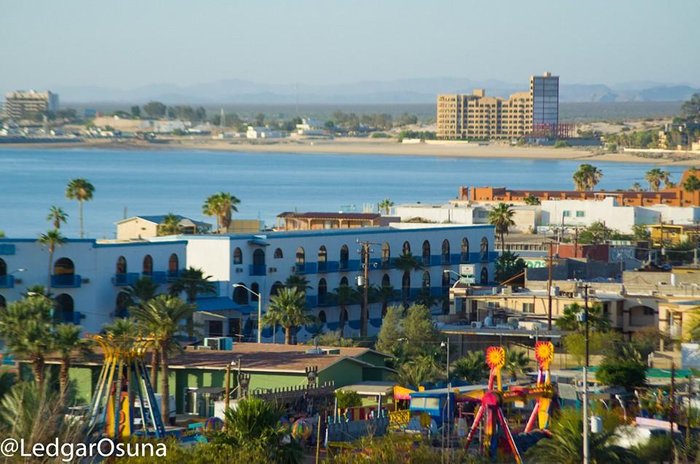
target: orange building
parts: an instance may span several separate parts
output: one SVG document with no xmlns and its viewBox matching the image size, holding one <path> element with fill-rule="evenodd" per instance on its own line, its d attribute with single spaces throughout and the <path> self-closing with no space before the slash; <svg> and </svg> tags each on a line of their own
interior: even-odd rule
<svg viewBox="0 0 700 464">
<path fill-rule="evenodd" d="M 685 180 L 692 175 L 700 176 L 693 170 L 686 170 L 677 186 L 671 188 L 661 189 L 657 192 L 649 191 L 603 191 L 549 190 L 511 190 L 504 187 L 461 187 L 459 193 L 459 200 L 479 202 L 523 202 L 526 197 L 535 197 L 541 200 L 601 200 L 607 197 L 614 197 L 620 206 L 643 206 L 664 205 L 681 207 L 700 206 L 700 191 L 688 192 L 682 186 Z"/>
</svg>

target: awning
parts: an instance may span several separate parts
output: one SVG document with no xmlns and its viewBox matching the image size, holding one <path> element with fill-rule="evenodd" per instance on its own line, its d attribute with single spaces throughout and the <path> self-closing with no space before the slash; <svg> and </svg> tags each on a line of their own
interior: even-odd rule
<svg viewBox="0 0 700 464">
<path fill-rule="evenodd" d="M 244 315 L 250 314 L 253 310 L 257 312 L 257 308 L 253 309 L 254 308 L 248 305 L 241 305 L 226 297 L 206 297 L 196 299 L 196 310 L 199 311 L 213 312 L 222 311 L 237 311 Z"/>
<path fill-rule="evenodd" d="M 264 240 L 260 239 L 250 239 L 249 241 L 248 239 L 248 244 L 257 246 L 261 246 L 265 247 L 270 245 L 269 243 Z"/>
</svg>

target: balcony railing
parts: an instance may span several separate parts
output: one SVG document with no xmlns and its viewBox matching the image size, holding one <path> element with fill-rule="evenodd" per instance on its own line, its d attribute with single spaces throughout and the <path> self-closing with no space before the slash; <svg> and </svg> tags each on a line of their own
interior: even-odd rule
<svg viewBox="0 0 700 464">
<path fill-rule="evenodd" d="M 13 275 L 2 275 L 4 276 L 0 276 L 0 288 L 13 288 L 14 286 L 15 280 Z"/>
<path fill-rule="evenodd" d="M 253 265 L 249 265 L 249 274 L 252 276 L 265 276 L 266 274 L 266 265 L 257 265 L 251 264 Z"/>
<path fill-rule="evenodd" d="M 81 287 L 82 279 L 80 275 L 74 274 L 64 274 L 60 275 L 51 275 L 51 286 L 54 288 L 77 288 Z"/>
<path fill-rule="evenodd" d="M 148 274 L 144 273 L 142 277 L 147 277 L 151 279 L 154 283 L 159 284 L 165 284 L 168 280 L 168 276 L 166 272 L 164 271 L 155 271 L 153 272 Z"/>
<path fill-rule="evenodd" d="M 295 266 L 295 272 L 299 274 L 311 274 L 316 273 L 317 265 L 317 263 L 297 263 Z"/>
<path fill-rule="evenodd" d="M 139 273 L 119 273 L 114 275 L 112 279 L 112 283 L 116 286 L 129 286 L 134 284 L 139 278 Z M 57 277 L 59 276 L 54 276 Z"/>
</svg>

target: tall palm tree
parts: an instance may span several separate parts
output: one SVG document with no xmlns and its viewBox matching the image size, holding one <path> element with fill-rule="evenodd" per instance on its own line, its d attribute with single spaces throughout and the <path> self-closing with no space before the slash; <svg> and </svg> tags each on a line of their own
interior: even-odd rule
<svg viewBox="0 0 700 464">
<path fill-rule="evenodd" d="M 422 260 L 415 256 L 410 251 L 402 254 L 393 260 L 394 267 L 402 271 L 404 277 L 408 272 L 409 276 L 411 272 L 423 269 Z M 405 292 L 402 285 L 402 300 L 404 308 L 408 308 L 408 303 L 410 288 L 409 292 Z"/>
<path fill-rule="evenodd" d="M 141 306 L 133 308 L 132 313 L 135 319 L 143 326 L 145 331 L 152 337 L 160 355 L 161 373 L 160 377 L 161 385 L 163 422 L 167 424 L 169 417 L 169 378 L 168 373 L 170 352 L 182 350 L 175 337 L 182 331 L 181 321 L 190 319 L 195 309 L 194 305 L 186 303 L 176 296 L 159 295 Z"/>
<path fill-rule="evenodd" d="M 134 337 L 143 336 L 144 329 L 135 318 L 131 317 L 114 319 L 112 323 L 103 326 L 103 332 L 111 336 L 112 339 L 123 340 L 130 342 Z M 157 348 L 158 347 L 152 346 L 152 354 L 150 380 L 152 385 L 156 385 L 157 374 L 159 363 L 159 356 Z"/>
<path fill-rule="evenodd" d="M 208 197 L 203 205 L 203 213 L 208 216 L 215 216 L 217 221 L 217 227 L 220 232 L 227 232 L 230 225 L 232 212 L 238 212 L 237 205 L 240 204 L 240 200 L 228 192 L 219 192 Z"/>
<path fill-rule="evenodd" d="M 177 279 L 170 285 L 170 294 L 176 296 L 183 292 L 186 294 L 186 301 L 190 304 L 195 304 L 198 294 L 202 294 L 211 293 L 216 291 L 216 285 L 210 280 L 212 276 L 204 276 L 204 270 L 190 267 L 181 271 Z M 188 330 L 187 331 L 189 337 L 194 337 L 194 325 L 191 315 L 187 323 Z"/>
<path fill-rule="evenodd" d="M 508 350 L 506 354 L 506 362 L 504 368 L 510 375 L 512 380 L 516 380 L 519 375 L 523 375 L 525 374 L 530 362 L 525 352 L 520 350 Z"/>
<path fill-rule="evenodd" d="M 288 288 L 292 288 L 297 289 L 300 293 L 305 294 L 307 290 L 309 290 L 313 288 L 310 283 L 306 276 L 294 273 L 290 275 L 285 281 L 284 285 Z"/>
<path fill-rule="evenodd" d="M 62 223 L 65 224 L 69 215 L 61 208 L 56 206 L 51 206 L 50 211 L 46 219 L 53 224 L 54 229 L 59 230 Z"/>
<path fill-rule="evenodd" d="M 434 357 L 424 354 L 415 357 L 400 365 L 397 371 L 396 378 L 397 382 L 404 387 L 417 388 L 423 384 L 434 381 L 445 375 L 437 364 Z"/>
<path fill-rule="evenodd" d="M 598 184 L 603 174 L 601 170 L 594 166 L 589 164 L 581 164 L 578 169 L 574 174 L 573 179 L 577 191 L 590 191 Z"/>
<path fill-rule="evenodd" d="M 83 204 L 86 201 L 90 201 L 93 197 L 95 189 L 93 185 L 87 180 L 83 178 L 77 178 L 69 181 L 66 190 L 66 198 L 73 200 L 77 200 L 79 204 L 80 238 L 84 238 Z"/>
<path fill-rule="evenodd" d="M 481 349 L 477 351 L 470 351 L 463 357 L 456 360 L 452 365 L 452 374 L 459 379 L 463 379 L 471 383 L 476 383 L 481 381 L 488 377 L 488 367 L 486 363 L 485 354 Z"/>
<path fill-rule="evenodd" d="M 0 336 L 4 339 L 7 349 L 14 355 L 26 357 L 31 361 L 33 373 L 38 384 L 43 386 L 45 378 L 45 360 L 46 354 L 52 351 L 53 340 L 52 331 L 52 319 L 51 314 L 53 307 L 52 301 L 40 294 L 10 303 L 5 310 L 0 311 Z"/>
<path fill-rule="evenodd" d="M 388 197 L 377 204 L 379 211 L 384 213 L 385 215 L 389 215 L 391 211 L 391 209 L 394 205 L 394 203 L 395 202 L 391 201 Z"/>
<path fill-rule="evenodd" d="M 54 349 L 61 354 L 61 362 L 59 378 L 60 394 L 62 399 L 65 399 L 69 380 L 70 358 L 73 351 L 78 350 L 86 350 L 88 346 L 88 341 L 81 338 L 81 327 L 74 324 L 58 324 L 54 330 Z"/>
<path fill-rule="evenodd" d="M 646 172 L 645 176 L 645 180 L 649 183 L 650 190 L 657 192 L 659 189 L 662 182 L 666 185 L 670 180 L 670 171 L 665 171 L 659 168 L 654 168 Z"/>
<path fill-rule="evenodd" d="M 306 312 L 306 303 L 304 294 L 300 292 L 295 288 L 281 288 L 277 294 L 271 298 L 267 312 L 263 318 L 263 323 L 268 326 L 279 325 L 283 327 L 285 331 L 285 344 L 292 344 L 292 336 L 293 330 L 297 327 L 313 320 Z"/>
<path fill-rule="evenodd" d="M 153 281 L 149 276 L 142 276 L 127 287 L 126 292 L 128 293 L 133 305 L 134 304 L 139 304 L 147 301 L 155 297 L 157 293 L 159 285 Z"/>
<path fill-rule="evenodd" d="M 488 222 L 495 227 L 495 231 L 499 238 L 501 245 L 501 252 L 505 252 L 505 235 L 509 233 L 509 228 L 515 225 L 515 221 L 513 219 L 515 213 L 510 204 L 500 203 L 488 212 Z"/>
<path fill-rule="evenodd" d="M 182 229 L 180 222 L 180 218 L 176 215 L 172 213 L 168 213 L 164 218 L 162 222 L 157 226 L 157 235 L 160 236 L 171 235 L 175 235 L 181 233 Z"/>
<path fill-rule="evenodd" d="M 47 294 L 50 294 L 51 286 L 51 281 L 53 258 L 56 248 L 66 243 L 66 239 L 57 228 L 40 235 L 38 242 L 47 248 L 49 253 L 48 270 L 48 281 Z"/>
<path fill-rule="evenodd" d="M 349 305 L 360 303 L 361 297 L 359 291 L 355 288 L 348 285 L 341 285 L 333 290 L 333 292 L 329 294 L 329 300 L 339 307 L 341 313 L 346 312 Z M 339 331 L 342 337 L 344 333 L 345 322 L 346 324 L 348 320 L 343 320 L 339 327 Z"/>
</svg>

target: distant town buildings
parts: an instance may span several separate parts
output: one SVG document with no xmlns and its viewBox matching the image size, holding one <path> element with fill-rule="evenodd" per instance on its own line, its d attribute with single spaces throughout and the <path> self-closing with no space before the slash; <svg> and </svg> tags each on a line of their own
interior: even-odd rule
<svg viewBox="0 0 700 464">
<path fill-rule="evenodd" d="M 291 212 L 283 212 L 277 216 L 277 224 L 276 229 L 281 230 L 308 230 L 337 229 L 371 227 L 388 226 L 390 222 L 399 222 L 399 218 L 395 217 L 385 217 L 378 213 L 361 213 L 307 212 L 303 213 Z"/>
<path fill-rule="evenodd" d="M 49 91 L 41 92 L 31 91 L 16 91 L 7 93 L 4 110 L 7 117 L 16 120 L 29 119 L 33 118 L 38 114 L 42 114 L 50 112 L 55 113 L 58 109 L 59 104 L 58 99 L 58 95 Z"/>
<path fill-rule="evenodd" d="M 517 138 L 528 136 L 533 137 L 567 137 L 569 125 L 559 125 L 559 77 L 548 72 L 541 76 L 530 76 L 530 91 L 516 93 L 505 99 L 498 97 L 487 97 L 484 89 L 475 89 L 472 94 L 442 94 L 437 96 L 437 138 L 442 140 Z"/>
</svg>

